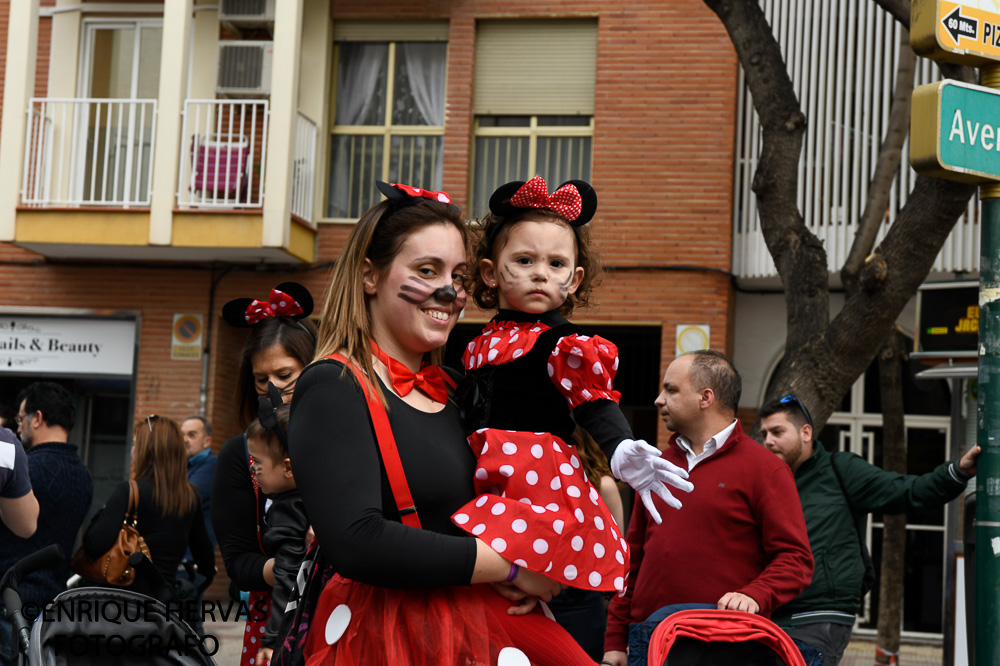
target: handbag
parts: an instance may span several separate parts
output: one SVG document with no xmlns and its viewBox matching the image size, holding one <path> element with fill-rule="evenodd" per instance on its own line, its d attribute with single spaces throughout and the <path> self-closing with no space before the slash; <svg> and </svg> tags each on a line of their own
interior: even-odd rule
<svg viewBox="0 0 1000 666">
<path fill-rule="evenodd" d="M 73 558 L 71 564 L 72 570 L 84 578 L 117 586 L 130 586 L 135 578 L 135 571 L 128 563 L 130 555 L 136 552 L 141 552 L 151 560 L 150 552 L 137 527 L 138 489 L 137 484 L 134 480 L 129 483 L 129 500 L 121 528 L 115 541 L 107 552 L 92 560 L 88 558 L 82 545 Z"/>
</svg>

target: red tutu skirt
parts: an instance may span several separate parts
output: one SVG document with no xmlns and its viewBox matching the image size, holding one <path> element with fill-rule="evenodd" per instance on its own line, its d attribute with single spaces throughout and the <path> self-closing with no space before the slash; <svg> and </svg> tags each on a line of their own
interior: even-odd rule
<svg viewBox="0 0 1000 666">
<path fill-rule="evenodd" d="M 264 635 L 266 625 L 271 613 L 271 592 L 250 591 L 248 604 L 250 611 L 247 618 L 246 627 L 243 638 L 243 648 L 240 660 L 240 666 L 268 666 L 265 664 L 257 664 L 256 657 L 261 647 L 261 640 Z M 262 601 L 267 611 L 265 617 L 261 619 L 257 610 Z"/>
<path fill-rule="evenodd" d="M 468 441 L 477 458 L 474 487 L 479 496 L 454 514 L 451 520 L 460 528 L 483 541 L 510 561 L 572 587 L 583 589 L 624 592 L 629 570 L 628 547 L 606 505 L 588 479 L 574 447 L 553 434 L 489 429 L 482 429 L 469 436 Z"/>
<path fill-rule="evenodd" d="M 458 664 L 465 666 L 558 666 L 593 663 L 561 627 L 537 610 L 524 616 L 508 616 L 506 612 L 511 603 L 485 585 L 454 586 L 441 588 L 406 590 L 375 587 L 334 575 L 321 594 L 309 632 L 304 653 L 307 666 L 436 666 Z"/>
</svg>

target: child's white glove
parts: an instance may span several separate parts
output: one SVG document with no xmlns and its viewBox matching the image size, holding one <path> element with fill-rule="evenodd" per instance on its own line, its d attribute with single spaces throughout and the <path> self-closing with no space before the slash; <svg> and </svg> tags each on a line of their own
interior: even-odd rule
<svg viewBox="0 0 1000 666">
<path fill-rule="evenodd" d="M 610 462 L 611 469 L 615 477 L 627 483 L 635 489 L 653 520 L 659 525 L 662 520 L 651 499 L 651 493 L 656 492 L 668 505 L 679 510 L 682 505 L 663 484 L 669 484 L 682 491 L 689 492 L 695 487 L 688 480 L 688 471 L 662 458 L 660 450 L 641 440 L 626 439 L 619 444 Z"/>
</svg>

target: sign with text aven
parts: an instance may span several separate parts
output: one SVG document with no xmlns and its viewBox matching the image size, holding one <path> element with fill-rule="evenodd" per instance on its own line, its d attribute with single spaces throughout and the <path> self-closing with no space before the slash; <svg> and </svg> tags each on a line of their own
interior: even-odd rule
<svg viewBox="0 0 1000 666">
<path fill-rule="evenodd" d="M 950 80 L 946 80 L 917 87 L 912 97 L 910 139 L 910 159 L 913 169 L 920 173 L 973 184 L 1000 181 L 1000 91 Z"/>
</svg>

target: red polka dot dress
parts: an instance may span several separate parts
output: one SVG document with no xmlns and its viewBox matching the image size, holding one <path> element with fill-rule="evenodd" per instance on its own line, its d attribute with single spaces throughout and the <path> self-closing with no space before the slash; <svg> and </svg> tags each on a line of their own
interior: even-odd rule
<svg viewBox="0 0 1000 666">
<path fill-rule="evenodd" d="M 506 426 L 478 428 L 468 439 L 477 460 L 474 482 L 478 497 L 451 516 L 454 523 L 513 562 L 578 589 L 624 591 L 629 565 L 628 547 L 597 490 L 590 484 L 567 430 L 570 409 L 595 399 L 617 402 L 620 396 L 611 386 L 618 366 L 617 348 L 604 338 L 579 334 L 573 325 L 551 326 L 541 321 L 513 321 L 495 318 L 469 345 L 463 357 L 464 369 L 473 382 L 476 406 L 469 409 L 485 415 L 479 422 Z M 546 421 L 553 427 L 542 429 Z"/>
</svg>

